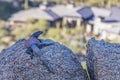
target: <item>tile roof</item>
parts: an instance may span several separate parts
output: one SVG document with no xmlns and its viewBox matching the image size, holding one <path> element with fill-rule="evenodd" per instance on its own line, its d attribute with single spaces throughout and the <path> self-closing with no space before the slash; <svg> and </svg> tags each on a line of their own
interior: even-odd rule
<svg viewBox="0 0 120 80">
<path fill-rule="evenodd" d="M 93 18 L 94 16 L 93 11 L 92 13 L 91 7 L 81 7 L 83 8 L 78 8 L 77 12 L 81 15 L 84 20 L 89 20 Z"/>
<path fill-rule="evenodd" d="M 68 8 L 67 6 L 63 5 L 57 5 L 55 6 L 50 8 L 52 11 L 61 17 L 68 16 L 75 17 L 79 17 L 77 18 L 81 17 L 81 15 L 77 13 L 75 8 Z"/>
<path fill-rule="evenodd" d="M 111 10 L 111 14 L 108 18 L 107 16 L 104 21 L 107 22 L 120 22 L 120 7 L 113 7 L 109 10 Z"/>
<path fill-rule="evenodd" d="M 47 10 L 43 10 L 55 19 L 61 18 L 59 16 L 51 10 L 49 9 L 45 9 Z"/>
<path fill-rule="evenodd" d="M 111 13 L 112 12 L 108 9 L 95 7 L 91 7 L 91 9 L 96 17 L 108 17 Z"/>
<path fill-rule="evenodd" d="M 117 7 L 114 7 L 109 10 L 104 8 L 90 7 L 87 6 L 79 7 L 68 8 L 66 5 L 57 5 L 53 7 L 49 7 L 49 8 L 45 10 L 41 10 L 40 8 L 34 8 L 26 10 L 23 10 L 16 13 L 11 16 L 11 18 L 9 18 L 9 20 L 18 21 L 16 20 L 21 21 L 27 21 L 25 20 L 29 18 L 40 19 L 44 19 L 53 21 L 59 18 L 66 17 L 74 17 L 81 18 L 85 20 L 93 20 L 95 16 L 96 17 L 103 17 L 106 19 L 102 22 L 109 21 L 120 21 L 120 9 L 119 7 L 115 8 Z"/>
<path fill-rule="evenodd" d="M 25 21 L 30 18 L 38 19 L 42 19 L 51 20 L 52 21 L 56 19 L 57 18 L 55 18 L 44 11 L 39 8 L 31 8 L 33 9 L 23 10 L 18 12 L 12 15 L 9 19 L 9 20 L 16 21 Z"/>
</svg>

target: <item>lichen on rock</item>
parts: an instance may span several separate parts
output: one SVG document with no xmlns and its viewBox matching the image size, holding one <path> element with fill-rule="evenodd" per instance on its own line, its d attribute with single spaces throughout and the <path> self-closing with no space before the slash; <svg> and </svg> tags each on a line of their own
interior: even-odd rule
<svg viewBox="0 0 120 80">
<path fill-rule="evenodd" d="M 86 77 L 85 72 L 82 68 L 79 60 L 72 51 L 65 46 L 57 42 L 55 42 L 51 40 L 41 40 L 42 42 L 46 44 L 48 43 L 52 43 L 52 45 L 46 46 L 44 45 L 39 47 L 42 53 L 43 53 L 42 56 L 45 61 L 48 62 L 49 67 L 51 67 L 54 71 L 55 73 L 50 72 L 44 65 L 39 56 L 34 56 L 34 57 L 32 60 L 28 54 L 26 54 L 26 48 L 24 46 L 24 42 L 27 40 L 19 40 L 13 45 L 8 48 L 3 50 L 0 54 L 0 80 L 86 80 Z"/>
<path fill-rule="evenodd" d="M 102 40 L 96 40 L 93 38 L 91 39 L 90 39 L 87 45 L 87 64 L 92 80 L 120 80 L 120 44 L 113 43 L 109 43 Z"/>
</svg>

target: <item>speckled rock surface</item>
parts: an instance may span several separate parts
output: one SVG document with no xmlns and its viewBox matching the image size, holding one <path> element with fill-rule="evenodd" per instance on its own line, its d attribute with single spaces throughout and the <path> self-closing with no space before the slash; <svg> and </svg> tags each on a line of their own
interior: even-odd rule
<svg viewBox="0 0 120 80">
<path fill-rule="evenodd" d="M 0 80 L 86 80 L 86 76 L 84 70 L 82 68 L 80 63 L 78 59 L 73 53 L 73 52 L 63 45 L 60 44 L 56 42 L 54 42 L 50 40 L 42 40 L 43 43 L 53 43 L 53 44 L 48 46 L 44 46 L 44 45 L 40 47 L 41 50 L 43 54 L 42 55 L 43 59 L 48 62 L 49 66 L 55 71 L 55 73 L 51 73 L 47 68 L 48 67 L 45 67 L 43 63 L 38 56 L 36 56 L 31 60 L 30 56 L 29 55 L 25 53 L 26 49 L 24 46 L 24 44 L 25 40 L 20 40 L 15 43 L 15 44 L 11 46 L 7 49 L 3 50 L 0 54 Z"/>
<path fill-rule="evenodd" d="M 104 42 L 103 40 L 98 41 L 93 38 L 90 40 L 89 41 L 87 45 L 87 64 L 89 69 L 90 75 L 91 73 L 92 80 L 120 80 L 120 44 L 116 44 Z"/>
</svg>

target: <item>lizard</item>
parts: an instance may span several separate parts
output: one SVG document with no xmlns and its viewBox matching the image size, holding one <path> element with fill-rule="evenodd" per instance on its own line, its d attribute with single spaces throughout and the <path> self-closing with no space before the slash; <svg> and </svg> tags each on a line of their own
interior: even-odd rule
<svg viewBox="0 0 120 80">
<path fill-rule="evenodd" d="M 44 43 L 42 44 L 41 40 L 37 38 L 42 34 L 44 33 L 42 31 L 38 31 L 34 33 L 33 33 L 27 41 L 25 41 L 25 47 L 27 48 L 26 53 L 30 55 L 30 56 L 32 60 L 34 56 L 34 52 L 35 53 L 39 56 L 43 63 L 43 65 L 45 65 L 48 70 L 49 71 L 53 73 L 54 73 L 53 69 L 49 67 L 47 63 L 49 62 L 45 62 L 42 57 L 41 55 L 43 54 L 41 50 L 40 51 L 39 46 L 48 46 L 54 44 L 52 43 L 48 44 L 50 43 L 46 44 Z"/>
</svg>

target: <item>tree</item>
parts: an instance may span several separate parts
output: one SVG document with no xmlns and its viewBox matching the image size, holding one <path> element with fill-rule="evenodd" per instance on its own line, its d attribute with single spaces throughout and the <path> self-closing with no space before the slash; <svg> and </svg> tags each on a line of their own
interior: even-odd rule
<svg viewBox="0 0 120 80">
<path fill-rule="evenodd" d="M 24 9 L 28 9 L 29 7 L 28 0 L 25 0 L 24 5 Z"/>
<path fill-rule="evenodd" d="M 39 20 L 33 25 L 34 27 L 39 29 L 43 31 L 44 31 L 48 30 L 49 26 L 49 25 L 48 21 L 44 20 L 45 19 L 41 19 Z"/>
</svg>

